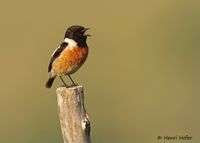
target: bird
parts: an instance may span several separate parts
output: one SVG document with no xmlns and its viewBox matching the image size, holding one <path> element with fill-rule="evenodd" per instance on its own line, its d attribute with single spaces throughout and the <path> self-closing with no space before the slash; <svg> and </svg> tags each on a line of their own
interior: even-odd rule
<svg viewBox="0 0 200 143">
<path fill-rule="evenodd" d="M 85 62 L 88 56 L 88 51 L 89 53 L 87 42 L 86 44 L 87 38 L 87 37 L 92 35 L 90 35 L 85 33 L 86 31 L 90 29 L 91 28 L 86 28 L 80 25 L 73 25 L 68 28 L 67 29 L 64 36 L 64 39 L 59 46 L 53 53 L 51 56 L 50 61 L 48 67 L 48 71 L 50 74 L 50 76 L 46 83 L 46 88 L 51 88 L 52 85 L 54 81 L 57 76 L 60 78 L 66 88 L 77 85 L 73 80 L 70 75 L 75 73 Z M 64 76 L 67 75 L 73 84 L 74 85 L 70 85 L 66 84 L 62 76 Z"/>
</svg>

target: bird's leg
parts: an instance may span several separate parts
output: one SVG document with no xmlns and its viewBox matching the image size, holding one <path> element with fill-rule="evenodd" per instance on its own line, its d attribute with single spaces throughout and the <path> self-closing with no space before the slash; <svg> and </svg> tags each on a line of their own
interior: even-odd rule
<svg viewBox="0 0 200 143">
<path fill-rule="evenodd" d="M 72 82 L 74 86 L 77 86 L 77 84 L 75 84 L 75 83 L 72 79 L 70 75 L 68 73 L 68 76 Z"/>
<path fill-rule="evenodd" d="M 68 88 L 69 87 L 64 81 L 62 77 L 63 76 L 59 76 L 65 87 Z"/>
</svg>

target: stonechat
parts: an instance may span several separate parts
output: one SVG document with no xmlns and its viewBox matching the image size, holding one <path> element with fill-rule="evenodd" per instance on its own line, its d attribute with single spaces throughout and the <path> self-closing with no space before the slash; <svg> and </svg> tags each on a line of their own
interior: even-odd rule
<svg viewBox="0 0 200 143">
<path fill-rule="evenodd" d="M 64 40 L 60 45 L 53 53 L 50 60 L 48 68 L 48 72 L 50 72 L 50 76 L 47 82 L 46 83 L 46 87 L 49 88 L 51 87 L 56 76 L 59 76 L 61 80 L 66 87 L 70 87 L 69 85 L 65 83 L 62 77 L 62 76 L 66 75 L 69 77 L 73 84 L 73 86 L 76 86 L 75 82 L 73 80 L 70 75 L 74 73 L 83 65 L 87 58 L 88 54 L 88 47 L 86 41 L 88 36 L 90 36 L 89 34 L 85 34 L 85 32 L 90 28 L 85 28 L 82 26 L 76 25 L 72 25 L 74 26 L 70 26 L 66 31 L 64 38 Z"/>
</svg>

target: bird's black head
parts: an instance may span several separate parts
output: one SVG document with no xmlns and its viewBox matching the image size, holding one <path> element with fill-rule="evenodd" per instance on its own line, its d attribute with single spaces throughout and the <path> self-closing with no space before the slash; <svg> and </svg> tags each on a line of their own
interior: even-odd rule
<svg viewBox="0 0 200 143">
<path fill-rule="evenodd" d="M 84 33 L 90 28 L 85 28 L 82 26 L 76 25 L 72 25 L 74 26 L 71 26 L 66 30 L 65 37 L 66 38 L 72 39 L 78 43 L 78 46 L 83 47 L 87 46 L 86 42 L 87 36 L 91 36 L 89 35 Z"/>
</svg>

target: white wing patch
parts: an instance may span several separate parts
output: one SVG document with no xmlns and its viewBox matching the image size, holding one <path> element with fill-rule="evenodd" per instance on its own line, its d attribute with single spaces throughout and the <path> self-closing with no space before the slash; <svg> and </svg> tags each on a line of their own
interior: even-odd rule
<svg viewBox="0 0 200 143">
<path fill-rule="evenodd" d="M 61 47 L 59 45 L 59 47 L 55 49 L 51 56 L 53 57 L 53 56 L 57 50 L 58 49 Z"/>
<path fill-rule="evenodd" d="M 77 43 L 73 40 L 68 38 L 66 38 L 65 37 L 64 42 L 68 43 L 68 46 L 66 48 L 74 49 L 72 48 L 77 47 Z M 53 57 L 53 56 L 57 50 L 58 49 L 61 47 L 59 45 L 59 47 L 55 49 L 51 56 Z"/>
</svg>

